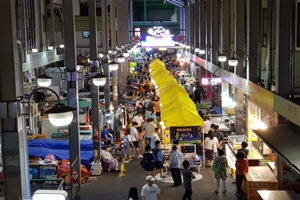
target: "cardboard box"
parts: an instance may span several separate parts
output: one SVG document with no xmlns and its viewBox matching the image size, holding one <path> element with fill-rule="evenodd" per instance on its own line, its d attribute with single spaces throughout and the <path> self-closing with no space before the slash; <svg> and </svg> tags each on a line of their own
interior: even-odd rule
<svg viewBox="0 0 300 200">
<path fill-rule="evenodd" d="M 91 165 L 92 163 L 91 170 L 92 175 L 101 175 L 102 168 L 101 163 L 96 163 L 92 162 Z"/>
</svg>

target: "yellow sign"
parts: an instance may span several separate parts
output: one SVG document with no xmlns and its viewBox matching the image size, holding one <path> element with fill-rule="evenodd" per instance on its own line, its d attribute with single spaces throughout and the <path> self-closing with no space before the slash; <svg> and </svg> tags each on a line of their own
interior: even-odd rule
<svg viewBox="0 0 300 200">
<path fill-rule="evenodd" d="M 292 122 L 299 126 L 300 126 L 300 106 L 294 103 L 290 102 L 290 101 L 278 96 L 279 95 L 275 95 L 274 107 L 274 111 L 281 115 Z"/>
<path fill-rule="evenodd" d="M 275 117 L 274 106 L 274 93 L 259 86 L 249 81 L 248 84 L 248 93 L 250 101 L 273 117 Z"/>
</svg>

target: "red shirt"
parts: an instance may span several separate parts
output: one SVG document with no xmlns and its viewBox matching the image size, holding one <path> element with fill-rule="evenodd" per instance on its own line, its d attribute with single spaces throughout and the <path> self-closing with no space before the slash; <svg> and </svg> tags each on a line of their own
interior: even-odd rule
<svg viewBox="0 0 300 200">
<path fill-rule="evenodd" d="M 248 160 L 244 158 L 240 159 L 242 158 L 240 158 L 236 160 L 236 165 L 235 163 L 236 169 L 236 175 L 245 175 L 248 171 L 249 163 L 248 165 Z"/>
</svg>

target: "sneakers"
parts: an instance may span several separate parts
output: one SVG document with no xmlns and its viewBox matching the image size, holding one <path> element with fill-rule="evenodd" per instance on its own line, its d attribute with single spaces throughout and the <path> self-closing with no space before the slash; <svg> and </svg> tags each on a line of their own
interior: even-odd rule
<svg viewBox="0 0 300 200">
<path fill-rule="evenodd" d="M 115 171 L 120 171 L 119 168 L 115 168 Z"/>
<path fill-rule="evenodd" d="M 234 193 L 234 195 L 240 197 L 241 195 L 241 193 L 236 193 L 238 192 Z"/>
<path fill-rule="evenodd" d="M 143 154 L 142 156 L 141 154 L 136 157 L 141 159 L 142 157 L 143 159 Z"/>
</svg>

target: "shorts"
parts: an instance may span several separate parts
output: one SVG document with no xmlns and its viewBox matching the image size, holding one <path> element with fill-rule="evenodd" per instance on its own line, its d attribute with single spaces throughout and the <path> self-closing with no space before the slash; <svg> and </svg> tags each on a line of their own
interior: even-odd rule
<svg viewBox="0 0 300 200">
<path fill-rule="evenodd" d="M 136 128 L 139 133 L 143 132 L 142 131 L 142 126 L 139 126 Z"/>
<path fill-rule="evenodd" d="M 154 161 L 154 165 L 155 169 L 163 169 L 164 167 L 161 161 Z"/>
<path fill-rule="evenodd" d="M 134 141 L 132 142 L 134 147 L 139 148 L 139 141 Z"/>
<path fill-rule="evenodd" d="M 160 117 L 160 112 L 156 112 L 156 116 L 159 117 Z"/>
</svg>

